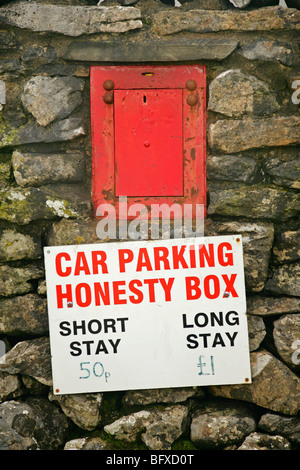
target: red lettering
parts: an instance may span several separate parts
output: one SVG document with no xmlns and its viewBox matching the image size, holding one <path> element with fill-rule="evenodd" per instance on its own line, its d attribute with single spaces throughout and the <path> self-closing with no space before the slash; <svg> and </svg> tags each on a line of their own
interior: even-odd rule
<svg viewBox="0 0 300 470">
<path fill-rule="evenodd" d="M 146 267 L 147 272 L 148 271 L 152 271 L 152 268 L 148 252 L 147 253 L 147 248 L 141 248 L 139 251 L 137 266 L 136 272 L 141 271 L 143 267 Z"/>
<path fill-rule="evenodd" d="M 92 260 L 93 274 L 99 274 L 98 267 L 100 265 L 102 269 L 102 273 L 108 273 L 108 271 L 106 261 L 107 256 L 105 252 L 103 251 L 92 251 Z"/>
<path fill-rule="evenodd" d="M 104 305 L 110 305 L 109 285 L 109 281 L 108 283 L 107 281 L 103 283 L 104 287 L 104 291 L 102 288 L 100 283 L 98 282 L 97 281 L 94 285 L 95 297 L 95 305 L 97 306 L 101 305 L 100 297 Z"/>
<path fill-rule="evenodd" d="M 151 302 L 155 302 L 155 295 L 154 284 L 158 283 L 159 282 L 158 279 L 147 279 L 143 281 L 145 282 L 143 283 L 148 284 L 149 292 L 149 301 Z"/>
<path fill-rule="evenodd" d="M 86 307 L 90 305 L 92 300 L 91 291 L 89 284 L 85 283 L 81 283 L 76 286 L 75 291 L 76 302 L 79 307 Z M 82 291 L 84 292 L 83 297 L 82 296 Z"/>
<path fill-rule="evenodd" d="M 114 281 L 113 284 L 113 291 L 114 303 L 115 305 L 122 304 L 126 304 L 126 299 L 121 299 L 120 296 L 121 295 L 126 293 L 125 289 L 123 289 L 119 288 L 123 285 L 125 285 L 125 281 Z"/>
<path fill-rule="evenodd" d="M 214 267 L 215 265 L 214 252 L 214 246 L 212 243 L 208 244 L 209 252 L 209 254 L 205 245 L 200 245 L 199 248 L 199 255 L 200 267 L 204 267 L 205 265 L 205 260 L 207 261 L 207 265 L 210 267 Z"/>
<path fill-rule="evenodd" d="M 204 292 L 206 297 L 210 299 L 214 299 L 218 297 L 220 294 L 220 285 L 218 277 L 215 275 L 209 275 L 204 278 Z M 211 284 L 213 284 L 213 288 L 211 291 Z"/>
<path fill-rule="evenodd" d="M 201 291 L 199 287 L 200 281 L 201 280 L 197 277 L 186 277 L 186 292 L 187 300 L 192 300 L 200 298 L 201 295 Z"/>
<path fill-rule="evenodd" d="M 90 272 L 86 258 L 84 252 L 78 252 L 77 255 L 74 273 L 74 275 L 79 275 L 81 271 L 84 271 L 84 274 L 89 275 L 90 273 Z"/>
<path fill-rule="evenodd" d="M 154 256 L 155 268 L 156 270 L 160 270 L 160 264 L 162 261 L 164 266 L 163 269 L 170 269 L 170 265 L 168 259 L 168 253 L 169 255 L 168 248 L 166 247 L 154 247 L 153 252 L 154 250 Z"/>
<path fill-rule="evenodd" d="M 132 250 L 128 249 L 121 249 L 118 251 L 119 257 L 119 262 L 120 272 L 125 272 L 125 264 L 131 262 L 133 259 L 133 254 Z"/>
<path fill-rule="evenodd" d="M 140 280 L 134 279 L 136 280 L 131 280 L 129 283 L 129 287 L 130 291 L 134 294 L 136 294 L 137 297 L 131 296 L 129 296 L 130 301 L 134 304 L 138 304 L 142 302 L 143 300 L 143 294 L 140 290 L 135 287 L 135 284 L 139 286 L 140 287 L 142 286 L 142 282 Z"/>
<path fill-rule="evenodd" d="M 174 269 L 179 269 L 179 262 L 183 268 L 188 268 L 188 265 L 183 255 L 187 246 L 183 245 L 178 252 L 178 248 L 177 246 L 173 246 L 172 248 L 173 260 L 173 265 Z"/>
<path fill-rule="evenodd" d="M 219 264 L 222 266 L 232 266 L 233 264 L 233 254 L 228 252 L 224 253 L 224 249 L 232 250 L 232 248 L 231 244 L 227 242 L 222 242 L 218 247 L 218 256 Z"/>
<path fill-rule="evenodd" d="M 159 280 L 164 290 L 165 294 L 165 299 L 166 301 L 170 301 L 171 299 L 171 289 L 173 285 L 175 278 L 173 277 L 174 278 L 169 278 L 167 283 L 165 279 L 161 278 Z"/>
<path fill-rule="evenodd" d="M 64 271 L 62 268 L 62 266 L 61 264 L 62 258 L 65 258 L 65 260 L 70 261 L 71 259 L 69 254 L 67 253 L 59 253 L 56 257 L 55 259 L 56 271 L 59 276 L 64 277 L 69 276 L 71 273 L 71 267 L 66 267 Z"/>
<path fill-rule="evenodd" d="M 67 302 L 72 302 L 72 293 L 71 284 L 68 284 L 64 287 L 66 287 L 66 291 L 64 294 L 62 291 L 62 286 L 60 285 L 56 285 L 56 290 L 57 304 L 57 308 L 63 308 L 63 299 L 66 299 Z"/>
<path fill-rule="evenodd" d="M 233 285 L 237 276 L 237 274 L 232 274 L 229 279 L 227 275 L 222 275 L 222 277 L 226 284 L 226 287 L 225 292 L 229 294 L 232 294 L 233 297 L 238 297 L 238 295 Z"/>
</svg>

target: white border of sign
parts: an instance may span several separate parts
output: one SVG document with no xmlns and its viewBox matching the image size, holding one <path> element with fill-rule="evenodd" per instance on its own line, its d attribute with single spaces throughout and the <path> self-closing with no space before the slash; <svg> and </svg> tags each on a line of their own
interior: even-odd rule
<svg viewBox="0 0 300 470">
<path fill-rule="evenodd" d="M 251 383 L 251 379 L 243 260 L 242 235 L 231 236 L 105 243 L 86 245 L 52 246 L 44 249 L 53 382 L 53 393 L 58 394 L 84 393 L 124 390 Z"/>
</svg>

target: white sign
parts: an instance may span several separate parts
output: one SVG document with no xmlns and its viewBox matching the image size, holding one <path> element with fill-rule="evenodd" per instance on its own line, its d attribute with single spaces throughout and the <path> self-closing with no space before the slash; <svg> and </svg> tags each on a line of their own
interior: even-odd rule
<svg viewBox="0 0 300 470">
<path fill-rule="evenodd" d="M 241 235 L 232 236 L 106 243 L 87 245 L 45 247 L 45 261 L 54 394 L 61 394 L 206 385 L 251 383 L 242 246 Z"/>
</svg>

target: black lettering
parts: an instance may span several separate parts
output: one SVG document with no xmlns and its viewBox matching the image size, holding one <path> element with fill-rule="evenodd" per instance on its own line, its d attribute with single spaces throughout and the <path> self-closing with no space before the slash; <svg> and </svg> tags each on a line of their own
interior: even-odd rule
<svg viewBox="0 0 300 470">
<path fill-rule="evenodd" d="M 70 323 L 66 321 L 59 323 L 59 326 L 63 331 L 61 331 L 60 330 L 60 335 L 65 336 L 67 336 L 71 334 L 71 329 L 69 327 Z M 64 331 L 66 331 L 64 334 L 63 330 Z"/>
<path fill-rule="evenodd" d="M 187 347 L 191 349 L 194 349 L 198 347 L 197 335 L 193 334 L 191 334 L 187 336 L 187 339 L 188 343 L 192 343 L 191 344 L 187 344 Z"/>
<path fill-rule="evenodd" d="M 81 355 L 82 352 L 80 348 L 80 342 L 75 342 L 77 341 L 70 343 L 70 349 L 74 351 L 75 352 L 70 351 L 70 354 L 73 356 L 77 356 Z"/>
<path fill-rule="evenodd" d="M 238 313 L 235 311 L 230 311 L 226 313 L 225 319 L 227 324 L 230 325 L 238 325 L 239 323 Z M 233 316 L 233 317 L 231 320 L 230 317 Z"/>
</svg>

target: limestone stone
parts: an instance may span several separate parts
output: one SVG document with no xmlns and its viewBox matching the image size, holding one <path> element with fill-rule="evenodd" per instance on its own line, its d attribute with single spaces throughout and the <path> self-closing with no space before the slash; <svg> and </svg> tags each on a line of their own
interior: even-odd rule
<svg viewBox="0 0 300 470">
<path fill-rule="evenodd" d="M 259 421 L 258 426 L 259 429 L 272 435 L 277 434 L 287 438 L 290 441 L 298 445 L 300 444 L 300 421 L 299 417 L 293 417 L 283 416 L 272 413 L 267 413 L 262 415 Z"/>
<path fill-rule="evenodd" d="M 42 255 L 41 240 L 39 235 L 23 233 L 20 230 L 8 228 L 0 229 L 0 262 L 8 261 L 12 261 L 24 259 L 33 259 L 40 258 Z"/>
<path fill-rule="evenodd" d="M 251 365 L 252 383 L 236 385 L 225 385 L 209 387 L 210 393 L 215 396 L 228 398 L 250 402 L 272 411 L 288 415 L 297 415 L 300 408 L 300 379 L 285 365 L 266 350 L 261 350 L 250 353 Z"/>
<path fill-rule="evenodd" d="M 48 325 L 47 304 L 45 299 L 33 293 L 30 293 L 25 295 L 8 298 L 2 298 L 0 301 L 0 330 L 2 334 L 13 335 L 34 335 L 36 336 L 48 334 Z"/>
<path fill-rule="evenodd" d="M 300 263 L 298 262 L 280 266 L 276 268 L 272 276 L 266 283 L 266 291 L 278 295 L 285 295 L 300 296 Z"/>
<path fill-rule="evenodd" d="M 9 296 L 19 294 L 23 294 L 32 291 L 33 287 L 31 281 L 38 279 L 44 276 L 44 269 L 38 265 L 33 264 L 26 266 L 19 267 L 15 267 L 8 265 L 0 265 L 0 296 Z"/>
<path fill-rule="evenodd" d="M 66 442 L 65 447 L 64 445 L 64 450 L 112 450 L 111 445 L 106 441 L 99 437 L 84 437 L 86 438 L 81 438 L 73 439 L 70 441 Z"/>
<path fill-rule="evenodd" d="M 258 165 L 255 159 L 251 157 L 232 155 L 208 155 L 206 165 L 207 177 L 209 180 L 238 181 L 246 183 L 251 183 L 255 178 L 257 174 L 258 170 Z"/>
<path fill-rule="evenodd" d="M 8 399 L 9 400 L 13 399 L 22 395 L 23 392 L 21 382 L 17 374 L 10 374 L 6 372 L 0 372 L 0 402 L 2 402 Z"/>
<path fill-rule="evenodd" d="M 256 184 L 254 185 L 240 185 L 230 188 L 228 186 L 222 187 L 221 184 L 217 185 L 209 185 L 210 202 L 208 208 L 208 215 L 217 215 L 248 218 L 274 220 L 278 219 L 285 220 L 291 217 L 297 216 L 299 209 L 299 195 L 289 191 L 274 188 L 270 186 Z"/>
<path fill-rule="evenodd" d="M 39 450 L 58 449 L 63 445 L 69 426 L 67 418 L 56 406 L 43 397 L 27 397 L 24 402 L 14 400 L 5 402 L 0 405 L 0 448 L 3 450 Z"/>
<path fill-rule="evenodd" d="M 122 33 L 131 30 L 142 28 L 141 15 L 140 10 L 134 7 L 112 6 L 114 7 L 84 6 L 62 5 L 20 2 L 16 4 L 2 7 L 0 13 L 0 21 L 9 25 L 38 32 L 49 32 L 58 33 L 69 36 L 79 36 L 85 34 L 92 34 L 101 32 L 110 33 Z"/>
<path fill-rule="evenodd" d="M 267 84 L 253 75 L 244 74 L 240 69 L 231 69 L 223 72 L 213 80 L 209 87 L 209 93 L 208 110 L 231 117 L 240 117 L 246 114 L 266 115 L 271 114 L 278 109 L 278 105 L 275 94 L 271 93 Z"/>
<path fill-rule="evenodd" d="M 210 125 L 208 132 L 208 142 L 213 152 L 235 153 L 253 148 L 284 146 L 300 143 L 300 116 L 282 116 L 280 117 L 272 117 L 256 119 L 246 118 L 242 120 L 219 120 L 215 123 Z"/>
<path fill-rule="evenodd" d="M 298 149 L 291 148 L 287 151 L 282 150 L 280 151 L 272 149 L 270 153 L 266 157 L 263 161 L 263 169 L 264 171 L 272 181 L 274 183 L 287 187 L 294 189 L 300 189 L 300 173 L 299 158 Z"/>
<path fill-rule="evenodd" d="M 3 31 L 0 31 L 0 49 L 3 50 L 15 49 L 19 44 L 16 38 L 14 33 L 12 31 L 8 31 L 7 30 Z"/>
<path fill-rule="evenodd" d="M 293 9 L 286 9 L 277 6 L 251 10 L 249 11 L 210 11 L 197 9 L 186 11 L 177 11 L 177 9 L 157 12 L 154 16 L 154 26 L 157 33 L 161 35 L 167 35 L 185 31 L 197 33 L 204 33 L 222 31 L 266 31 L 292 29 L 298 30 L 300 27 L 300 12 Z"/>
<path fill-rule="evenodd" d="M 170 450 L 173 442 L 180 437 L 186 428 L 188 410 L 186 406 L 180 405 L 175 405 L 159 410 L 142 410 L 132 414 L 123 417 L 112 423 L 105 426 L 103 430 L 117 439 L 124 440 L 128 442 L 133 442 L 136 438 L 138 434 L 141 434 L 141 438 L 148 448 L 152 450 Z"/>
<path fill-rule="evenodd" d="M 15 128 L 10 126 L 4 122 L 0 122 L 0 148 L 15 146 L 34 143 L 46 142 L 46 143 L 72 140 L 86 134 L 85 127 L 84 129 L 82 118 L 70 117 L 53 123 L 52 125 L 46 128 L 30 122 L 22 126 Z"/>
<path fill-rule="evenodd" d="M 24 187 L 29 186 L 40 186 L 49 183 L 74 183 L 82 181 L 85 175 L 85 159 L 83 154 L 79 152 L 67 153 L 38 154 L 26 153 L 15 149 L 12 156 L 12 163 L 13 173 L 16 180 L 17 184 Z"/>
<path fill-rule="evenodd" d="M 210 221 L 205 231 L 205 236 L 227 235 L 234 234 L 238 234 L 242 235 L 244 268 L 245 276 L 246 289 L 253 292 L 260 292 L 264 287 L 268 273 L 268 268 L 274 236 L 274 228 L 272 223 L 267 223 L 243 221 L 217 222 Z"/>
<path fill-rule="evenodd" d="M 42 337 L 18 342 L 14 347 L 5 354 L 2 359 L 0 365 L 0 372 L 8 372 L 11 374 L 20 374 L 32 377 L 43 384 L 48 386 L 52 386 L 52 372 L 51 365 L 50 342 L 49 338 L 45 336 L 46 337 Z"/>
<path fill-rule="evenodd" d="M 288 440 L 281 436 L 274 436 L 261 433 L 254 432 L 247 436 L 245 440 L 242 444 L 237 450 L 291 450 L 291 446 Z"/>
<path fill-rule="evenodd" d="M 203 397 L 204 392 L 200 390 L 196 387 L 189 387 L 185 388 L 179 387 L 174 389 L 170 388 L 162 389 L 134 390 L 127 391 L 122 399 L 123 406 L 147 405 L 155 403 L 173 403 L 184 402 L 189 398 L 195 396 L 199 398 Z"/>
<path fill-rule="evenodd" d="M 85 244 L 100 243 L 96 233 L 97 220 L 69 220 L 63 219 L 59 222 L 54 222 L 48 232 L 47 237 L 47 244 L 50 246 L 68 245 L 77 244 Z"/>
<path fill-rule="evenodd" d="M 288 365 L 293 371 L 300 371 L 300 313 L 288 314 L 280 317 L 278 320 L 274 321 L 273 337 L 277 352 L 282 359 L 284 363 Z"/>
<path fill-rule="evenodd" d="M 283 43 L 273 40 L 266 38 L 261 38 L 240 48 L 238 52 L 248 60 L 256 60 L 269 61 L 276 60 L 283 64 L 283 65 L 290 66 L 294 63 L 294 57 L 293 50 L 291 44 Z"/>
<path fill-rule="evenodd" d="M 278 297 L 252 296 L 247 298 L 247 313 L 250 315 L 258 315 L 265 316 L 276 315 L 280 315 L 288 313 L 295 313 L 300 312 L 300 298 L 294 297 L 284 297 L 286 296 Z"/>
<path fill-rule="evenodd" d="M 31 66 L 36 65 L 42 63 L 49 64 L 53 62 L 56 58 L 56 53 L 55 49 L 50 46 L 43 47 L 43 46 L 36 44 L 32 44 L 34 45 L 29 46 L 23 54 L 21 58 L 23 62 Z"/>
<path fill-rule="evenodd" d="M 84 80 L 74 77 L 58 77 L 36 76 L 28 81 L 24 87 L 24 91 L 21 98 L 24 106 L 35 118 L 40 126 L 48 126 L 52 121 L 64 119 L 82 103 L 82 91 L 84 87 Z"/>
<path fill-rule="evenodd" d="M 76 201 L 72 202 L 49 195 L 44 190 L 34 187 L 24 189 L 12 188 L 0 191 L 0 219 L 23 225 L 27 224 L 34 220 L 45 219 L 54 219 L 58 217 L 66 218 L 78 217 L 79 219 L 87 213 L 86 211 L 90 209 L 85 202 L 80 203 Z"/>
<path fill-rule="evenodd" d="M 101 420 L 100 408 L 101 406 L 103 394 L 99 393 L 94 393 L 63 395 L 55 395 L 50 392 L 48 398 L 52 401 L 58 403 L 65 415 L 75 423 L 79 427 L 88 431 L 94 430 L 99 424 Z"/>
<path fill-rule="evenodd" d="M 211 38 L 205 39 L 178 41 L 169 41 L 165 43 L 154 40 L 150 42 L 137 42 L 132 50 L 132 42 L 116 42 L 78 41 L 72 42 L 63 57 L 68 60 L 100 62 L 150 62 L 155 61 L 159 62 L 172 61 L 213 60 L 221 61 L 230 55 L 238 47 L 238 41 L 230 38 Z"/>
<path fill-rule="evenodd" d="M 289 231 L 279 234 L 276 238 L 273 248 L 273 258 L 276 263 L 285 263 L 298 261 L 300 258 L 300 230 L 295 231 Z"/>
<path fill-rule="evenodd" d="M 191 434 L 191 441 L 200 449 L 217 449 L 240 444 L 246 436 L 256 430 L 256 424 L 255 417 L 252 410 L 246 406 L 234 402 L 230 403 L 226 402 L 218 403 L 209 400 L 204 403 L 197 406 L 196 410 L 192 415 L 190 430 Z"/>
<path fill-rule="evenodd" d="M 247 315 L 248 326 L 249 342 L 249 348 L 250 352 L 257 350 L 260 346 L 262 342 L 266 335 L 266 330 L 264 322 L 262 318 L 257 316 Z"/>
</svg>

